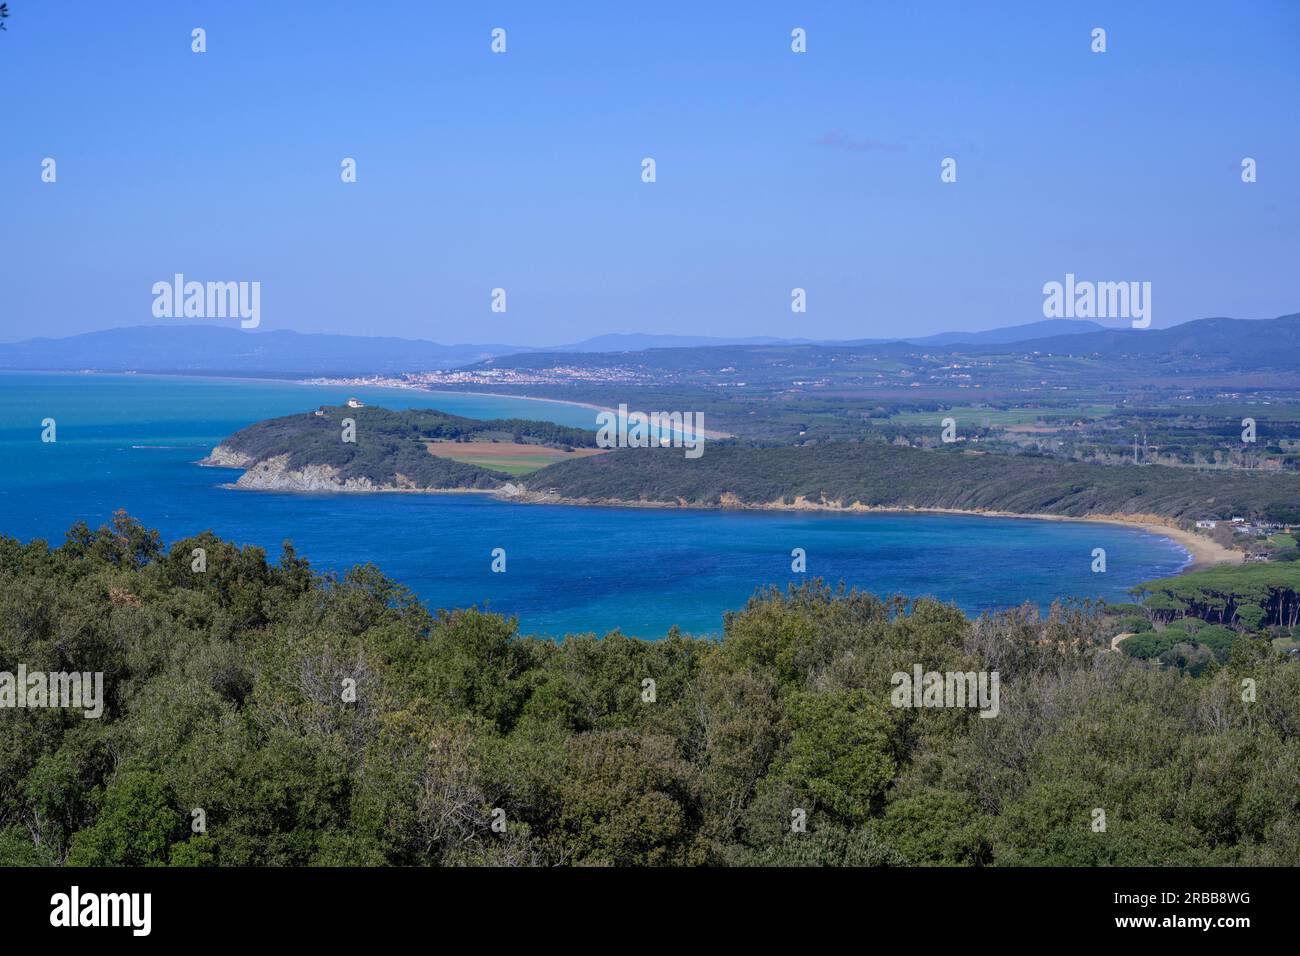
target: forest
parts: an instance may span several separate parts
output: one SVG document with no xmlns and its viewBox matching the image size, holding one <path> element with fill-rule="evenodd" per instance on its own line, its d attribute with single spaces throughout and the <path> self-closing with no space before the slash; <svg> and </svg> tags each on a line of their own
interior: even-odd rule
<svg viewBox="0 0 1300 956">
<path fill-rule="evenodd" d="M 870 507 L 979 510 L 1081 517 L 1091 515 L 1149 515 L 1182 521 L 1240 516 L 1281 523 L 1300 523 L 1300 474 L 1279 471 L 1205 470 L 1155 465 L 1135 467 L 1093 464 L 1031 453 L 1009 454 L 983 451 L 976 443 L 959 442 L 925 449 L 881 441 L 837 441 L 795 446 L 726 439 L 707 442 L 702 457 L 687 459 L 660 448 L 629 449 L 553 464 L 534 472 L 522 481 L 529 491 L 576 501 L 673 503 L 702 506 L 792 504 L 799 498 Z M 476 421 L 432 410 L 328 407 L 312 412 L 254 423 L 224 440 L 218 448 L 244 457 L 242 468 L 283 455 L 290 470 L 321 464 L 336 469 L 338 481 L 364 477 L 379 485 L 429 489 L 499 489 L 517 477 L 491 468 L 428 455 L 424 442 L 498 439 L 567 449 L 596 447 L 595 431 L 527 420 Z M 343 423 L 352 421 L 351 441 L 344 438 Z"/>
<path fill-rule="evenodd" d="M 1106 603 L 1101 611 L 1114 647 L 1132 657 L 1178 669 L 1194 676 L 1229 662 L 1239 641 L 1266 640 L 1275 651 L 1295 657 L 1300 655 L 1297 596 L 1300 585 L 1300 568 L 1292 561 L 1276 563 L 1252 563 L 1220 566 L 1146 582 L 1129 589 L 1142 603 Z"/>
<path fill-rule="evenodd" d="M 671 502 L 718 506 L 726 494 L 745 504 L 792 503 L 799 497 L 875 507 L 946 508 L 1079 517 L 1096 514 L 1144 514 L 1187 520 L 1215 517 L 1246 516 L 1287 523 L 1300 521 L 1300 476 L 1285 473 L 1207 472 L 1161 466 L 1112 467 L 1033 456 L 986 454 L 960 444 L 929 450 L 867 442 L 839 442 L 807 447 L 759 447 L 729 442 L 708 443 L 699 460 L 685 460 L 657 449 L 625 449 L 595 458 L 555 464 L 532 475 L 525 484 L 533 491 L 551 491 L 566 499 Z"/>
<path fill-rule="evenodd" d="M 1240 625 L 1254 630 L 1264 626 L 1295 628 L 1300 622 L 1300 562 L 1287 561 L 1213 568 L 1145 583 L 1133 589 L 1135 594 L 1146 595 L 1145 606 L 1157 620 L 1170 621 L 1186 617 L 1193 617 L 1225 625 Z"/>
<path fill-rule="evenodd" d="M 0 864 L 25 866 L 398 865 L 767 866 L 1300 865 L 1300 667 L 1249 633 L 1197 676 L 1110 651 L 1100 609 L 1084 604 L 1016 608 L 974 619 L 933 600 L 863 593 L 819 582 L 760 592 L 728 616 L 718 639 L 673 633 L 660 642 L 582 633 L 555 642 L 520 635 L 513 620 L 472 608 L 428 609 L 370 565 L 321 575 L 286 542 L 277 560 L 206 533 L 171 543 L 122 512 L 106 527 L 74 526 L 59 546 L 0 537 L 0 671 L 92 671 L 104 674 L 104 711 L 98 720 L 59 708 L 0 709 Z M 925 671 L 998 672 L 1002 706 L 995 720 L 961 707 L 892 707 L 891 674 Z"/>
<path fill-rule="evenodd" d="M 364 478 L 381 485 L 403 484 L 423 489 L 495 489 L 512 478 L 511 474 L 428 454 L 424 443 L 432 441 L 502 440 L 564 448 L 595 447 L 595 434 L 592 430 L 562 426 L 550 422 L 516 419 L 474 420 L 428 409 L 391 410 L 378 407 L 324 406 L 317 411 L 261 421 L 240 430 L 220 443 L 219 449 L 243 457 L 247 466 L 273 457 L 286 456 L 289 470 L 311 465 L 325 465 L 336 469 L 340 480 Z"/>
</svg>

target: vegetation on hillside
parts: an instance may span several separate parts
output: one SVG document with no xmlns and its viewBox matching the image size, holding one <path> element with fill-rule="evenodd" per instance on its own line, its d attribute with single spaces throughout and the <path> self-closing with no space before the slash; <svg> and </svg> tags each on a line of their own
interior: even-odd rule
<svg viewBox="0 0 1300 956">
<path fill-rule="evenodd" d="M 1081 516 L 1097 514 L 1150 514 L 1179 519 L 1240 515 L 1278 521 L 1300 521 L 1300 476 L 1238 472 L 1206 472 L 1166 467 L 1120 468 L 1028 456 L 992 455 L 950 448 L 932 451 L 872 443 L 834 443 L 809 447 L 755 447 L 734 443 L 709 443 L 700 459 L 686 459 L 679 450 L 654 448 L 622 450 L 595 458 L 553 465 L 532 475 L 525 484 L 534 491 L 553 491 L 566 498 L 664 502 L 717 505 L 727 493 L 747 504 L 792 503 L 798 498 L 877 507 L 951 508 Z"/>
<path fill-rule="evenodd" d="M 494 357 L 444 376 L 433 373 L 415 378 L 437 387 L 480 388 L 630 407 L 691 409 L 704 412 L 712 427 L 749 439 L 795 444 L 851 439 L 937 443 L 941 419 L 951 412 L 965 437 L 1000 450 L 1018 450 L 1108 464 L 1131 463 L 1134 437 L 1141 439 L 1141 462 L 1175 465 L 1300 470 L 1300 390 L 1300 313 L 1265 321 L 1206 319 L 1160 330 L 1115 329 L 1006 343 L 916 342 L 813 344 L 781 343 L 569 353 L 545 351 Z M 1242 442 L 1243 417 L 1258 420 L 1258 442 Z"/>
<path fill-rule="evenodd" d="M 316 575 L 287 543 L 278 563 L 205 533 L 165 547 L 157 535 L 120 513 L 109 528 L 74 527 L 61 548 L 0 537 L 0 671 L 102 671 L 107 698 L 102 719 L 49 708 L 0 710 L 0 865 L 660 864 L 1083 865 L 1300 864 L 1300 669 L 1259 642 L 1238 643 L 1227 663 L 1197 678 L 1107 651 L 1097 614 L 1087 608 L 1021 609 L 970 621 L 951 605 L 832 590 L 820 583 L 760 594 L 728 618 L 720 642 L 674 634 L 659 642 L 578 634 L 558 643 L 518 636 L 512 621 L 471 609 L 431 612 L 369 565 L 337 577 Z M 925 669 L 999 672 L 1000 715 L 982 720 L 974 710 L 891 707 L 892 673 Z M 1256 682 L 1255 702 L 1241 699 L 1246 677 Z M 194 571 L 195 548 L 206 551 L 206 570 Z M 806 832 L 791 829 L 799 811 L 806 813 Z"/>
<path fill-rule="evenodd" d="M 367 478 L 380 485 L 396 484 L 398 474 L 419 489 L 496 488 L 513 477 L 508 473 L 430 455 L 424 446 L 427 441 L 489 441 L 493 439 L 558 447 L 595 447 L 595 432 L 546 422 L 519 419 L 475 420 L 426 409 L 390 410 L 378 407 L 353 408 L 328 406 L 321 409 L 322 414 L 306 413 L 267 420 L 248 426 L 223 441 L 221 447 L 247 456 L 256 462 L 287 454 L 287 468 L 294 471 L 309 465 L 325 465 L 338 469 L 338 479 Z M 349 418 L 355 425 L 351 441 L 344 441 L 343 422 Z"/>
<path fill-rule="evenodd" d="M 1126 655 L 1198 675 L 1228 662 L 1239 647 L 1269 646 L 1294 656 L 1300 615 L 1296 592 L 1300 591 L 1300 567 L 1290 563 L 1223 566 L 1143 583 L 1130 590 L 1144 599 L 1142 604 L 1106 604 L 1102 610 L 1103 626 Z"/>
<path fill-rule="evenodd" d="M 1145 605 L 1154 618 L 1167 622 L 1187 617 L 1255 630 L 1265 626 L 1293 628 L 1300 624 L 1300 562 L 1282 562 L 1218 567 L 1168 578 L 1146 582 L 1132 589 L 1134 594 L 1147 595 Z"/>
<path fill-rule="evenodd" d="M 1300 522 L 1300 476 L 1282 472 L 1098 465 L 1032 454 L 987 453 L 962 444 L 926 449 L 874 440 L 825 442 L 796 446 L 714 440 L 703 457 L 687 460 L 678 449 L 646 448 L 560 462 L 533 472 L 525 483 L 534 491 L 553 491 L 564 498 L 719 505 L 727 494 L 746 504 L 793 503 L 796 498 L 880 507 L 948 508 L 1075 516 L 1102 514 L 1151 514 L 1178 519 L 1242 516 L 1279 522 Z M 257 422 L 221 442 L 223 448 L 248 456 L 254 463 L 285 455 L 290 471 L 317 464 L 337 468 L 339 481 L 364 477 L 378 484 L 433 489 L 465 488 L 494 489 L 514 479 L 506 471 L 428 454 L 424 442 L 511 441 L 559 449 L 595 448 L 595 431 L 521 419 L 478 421 L 431 410 L 327 407 L 315 412 Z M 342 422 L 355 422 L 354 441 L 343 441 Z M 1279 535 L 1279 547 L 1291 539 Z"/>
</svg>

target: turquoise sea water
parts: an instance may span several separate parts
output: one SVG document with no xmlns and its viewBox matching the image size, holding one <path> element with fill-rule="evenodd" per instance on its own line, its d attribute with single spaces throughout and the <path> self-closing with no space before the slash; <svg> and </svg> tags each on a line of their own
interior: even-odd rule
<svg viewBox="0 0 1300 956">
<path fill-rule="evenodd" d="M 1178 571 L 1188 560 L 1184 551 L 1168 539 L 1119 526 L 939 515 L 848 515 L 510 505 L 482 495 L 306 495 L 237 491 L 219 487 L 240 473 L 193 464 L 224 437 L 257 420 L 342 402 L 349 396 L 393 408 L 432 407 L 474 418 L 527 417 L 595 428 L 594 409 L 504 397 L 185 377 L 0 373 L 0 534 L 58 542 L 77 519 L 97 527 L 121 507 L 172 540 L 207 529 L 236 542 L 263 546 L 273 561 L 286 538 L 319 570 L 339 570 L 370 561 L 435 607 L 481 606 L 518 616 L 522 633 L 556 634 L 611 631 L 660 638 L 673 623 L 696 635 L 720 632 L 723 611 L 740 608 L 757 587 L 802 579 L 790 570 L 792 548 L 806 549 L 809 573 L 881 593 L 929 594 L 955 602 L 969 613 L 1028 601 L 1045 605 L 1058 595 L 1125 597 L 1129 585 Z M 1091 574 L 1091 551 L 1106 548 L 1108 573 Z M 491 573 L 491 550 L 506 548 L 508 572 Z M 57 420 L 57 443 L 40 441 L 44 418 Z"/>
</svg>

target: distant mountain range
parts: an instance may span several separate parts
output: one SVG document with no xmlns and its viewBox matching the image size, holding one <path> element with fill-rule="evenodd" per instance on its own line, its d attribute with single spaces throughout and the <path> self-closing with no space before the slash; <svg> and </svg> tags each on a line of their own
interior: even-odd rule
<svg viewBox="0 0 1300 956">
<path fill-rule="evenodd" d="M 657 348 L 686 348 L 712 346 L 759 345 L 785 343 L 809 343 L 808 339 L 785 339 L 774 337 L 752 337 L 736 338 L 682 335 L 629 333 L 631 334 L 607 334 L 598 336 L 573 344 L 540 348 L 517 349 L 516 352 L 533 351 L 579 352 L 617 352 L 638 351 Z"/>
<path fill-rule="evenodd" d="M 519 351 L 510 345 L 476 345 L 448 346 L 420 340 L 299 333 L 291 331 L 245 332 L 236 328 L 190 325 L 121 327 L 58 339 L 40 338 L 12 344 L 0 344 L 0 369 L 128 371 L 280 377 L 389 374 L 421 368 L 449 368 Z"/>
<path fill-rule="evenodd" d="M 1025 339 L 1016 343 L 1022 349 L 1083 354 L 1139 356 L 1204 355 L 1206 359 L 1222 356 L 1268 368 L 1294 367 L 1300 356 L 1300 312 L 1271 319 L 1202 319 L 1163 329 L 1110 329 L 1067 336 Z M 975 349 L 991 350 L 992 342 L 974 342 Z"/>
<path fill-rule="evenodd" d="M 918 345 L 986 344 L 1007 344 L 1050 337 L 1108 331 L 1108 327 L 1088 320 L 1058 319 L 1048 319 L 1021 325 L 997 328 L 980 332 L 949 332 L 901 340 L 908 343 Z M 861 340 L 857 344 L 876 344 L 886 340 L 867 341 Z"/>
<path fill-rule="evenodd" d="M 1017 350 L 1061 355 L 1092 356 L 1100 358 L 1158 359 L 1163 360 L 1178 357 L 1203 360 L 1205 365 L 1232 363 L 1245 370 L 1280 369 L 1295 371 L 1300 364 L 1300 312 L 1265 320 L 1244 320 L 1220 317 L 1201 319 L 1166 328 L 1145 330 L 1111 329 L 1072 335 L 1030 339 L 1016 342 Z M 989 341 L 964 347 L 963 351 L 972 353 L 1004 351 Z"/>
<path fill-rule="evenodd" d="M 282 377 L 387 375 L 401 372 L 456 368 L 506 356 L 533 353 L 630 353 L 656 349 L 705 348 L 780 345 L 863 346 L 897 343 L 916 345 L 999 345 L 1054 337 L 1106 334 L 1105 327 L 1089 321 L 1054 319 L 978 332 L 950 332 L 907 339 L 862 339 L 838 341 L 766 337 L 739 338 L 642 334 L 606 334 L 568 345 L 543 348 L 502 344 L 445 345 L 429 341 L 398 338 L 299 333 L 285 330 L 257 332 L 207 325 L 161 325 L 118 328 L 61 338 L 37 338 L 15 343 L 0 343 L 0 369 L 63 371 L 67 370 L 126 371 Z"/>
<path fill-rule="evenodd" d="M 654 349 L 616 354 L 614 362 L 608 354 L 535 352 L 486 359 L 467 369 L 505 369 L 538 370 L 560 365 L 587 367 L 613 365 L 637 369 L 646 374 L 701 372 L 723 369 L 752 384 L 765 368 L 781 379 L 799 371 L 836 370 L 842 374 L 876 357 L 906 360 L 915 366 L 982 356 L 1005 356 L 1007 360 L 994 363 L 1009 368 L 1031 355 L 1039 362 L 1067 357 L 1131 372 L 1174 366 L 1184 370 L 1254 372 L 1268 370 L 1295 373 L 1300 366 L 1300 313 L 1264 320 L 1217 318 L 1200 319 L 1163 329 L 1101 329 L 1020 339 L 1011 337 L 1012 329 L 977 333 L 962 342 L 936 336 L 941 342 L 914 341 L 807 343 L 695 347 L 687 349 Z M 1060 327 L 1053 323 L 1037 323 L 1019 328 L 1051 332 Z"/>
</svg>

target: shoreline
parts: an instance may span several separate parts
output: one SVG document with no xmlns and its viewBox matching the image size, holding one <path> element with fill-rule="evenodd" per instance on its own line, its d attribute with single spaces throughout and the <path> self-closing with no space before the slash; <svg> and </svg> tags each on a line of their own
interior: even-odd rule
<svg viewBox="0 0 1300 956">
<path fill-rule="evenodd" d="M 407 386 L 401 385 L 361 385 L 352 387 L 363 388 L 384 388 L 402 391 L 415 391 L 427 394 L 468 395 L 549 403 L 590 409 L 599 412 L 617 413 L 618 409 L 582 401 L 479 391 L 461 391 L 445 389 L 437 389 L 414 385 Z M 732 434 L 706 428 L 702 430 L 704 438 L 715 441 L 735 438 Z M 300 380 L 292 383 L 302 385 L 333 386 L 340 383 L 327 381 Z"/>
<path fill-rule="evenodd" d="M 679 501 L 621 501 L 613 499 L 573 499 L 555 495 L 525 491 L 515 495 L 496 494 L 499 499 L 517 503 L 604 507 L 658 508 L 713 510 L 803 511 L 851 514 L 929 514 L 1078 523 L 1104 523 L 1127 527 L 1167 539 L 1184 551 L 1187 559 L 1179 574 L 1221 565 L 1243 563 L 1245 554 L 1224 547 L 1205 537 L 1171 523 L 1172 519 L 1150 514 L 1094 514 L 1079 516 L 1033 513 L 1028 514 L 994 510 L 955 509 L 906 506 L 865 506 L 857 503 L 847 506 L 836 503 L 816 503 L 801 497 L 794 502 L 744 503 L 732 496 L 723 495 L 723 501 L 717 505 L 704 505 Z"/>
<path fill-rule="evenodd" d="M 240 485 L 234 482 L 226 482 L 218 485 L 220 489 L 244 492 L 302 495 L 356 495 L 389 494 L 407 495 L 411 494 L 430 495 L 479 495 L 500 496 L 499 489 L 467 488 L 402 488 L 388 487 L 382 488 L 342 487 L 314 490 L 279 487 L 267 487 L 252 485 Z M 198 462 L 203 467 L 231 467 Z"/>
<path fill-rule="evenodd" d="M 492 392 L 436 389 L 418 385 L 345 383 L 340 381 L 256 376 L 219 375 L 204 373 L 113 371 L 85 370 L 63 370 L 8 369 L 0 371 L 21 374 L 58 374 L 74 376 L 112 376 L 192 379 L 239 382 L 257 382 L 295 386 L 340 387 L 377 389 L 397 392 L 412 391 L 426 394 L 469 395 L 546 403 L 591 409 L 598 412 L 617 413 L 617 409 L 582 401 Z M 705 428 L 703 432 L 704 438 L 715 441 L 735 438 L 732 434 Z"/>
<path fill-rule="evenodd" d="M 532 491 L 512 482 L 501 488 L 454 488 L 348 487 L 309 489 L 236 483 L 223 483 L 220 487 L 228 490 L 298 494 L 452 494 L 485 495 L 507 504 L 537 504 L 576 507 L 590 507 L 727 511 L 796 511 L 847 514 L 926 514 L 1077 523 L 1102 523 L 1126 527 L 1166 539 L 1183 551 L 1187 559 L 1178 574 L 1244 561 L 1244 553 L 1224 547 L 1208 538 L 1172 524 L 1171 520 L 1153 514 L 1095 514 L 1080 516 L 1037 513 L 1025 514 L 1005 511 L 897 506 L 864 506 L 858 503 L 846 506 L 837 503 L 813 502 L 801 497 L 794 502 L 744 503 L 733 495 L 724 495 L 717 505 L 684 502 L 568 498 L 552 493 Z M 195 463 L 203 467 L 242 469 L 240 465 L 205 459 Z"/>
<path fill-rule="evenodd" d="M 1030 514 L 1022 515 L 1006 512 L 989 512 L 940 509 L 924 509 L 932 513 L 949 513 L 988 517 L 1021 518 L 1033 520 L 1105 523 L 1137 529 L 1172 541 L 1187 553 L 1188 561 L 1179 574 L 1225 564 L 1244 563 L 1244 553 L 1227 548 L 1206 537 L 1168 523 L 1168 519 L 1153 515 L 1100 514 L 1079 517 L 1047 514 Z"/>
</svg>

